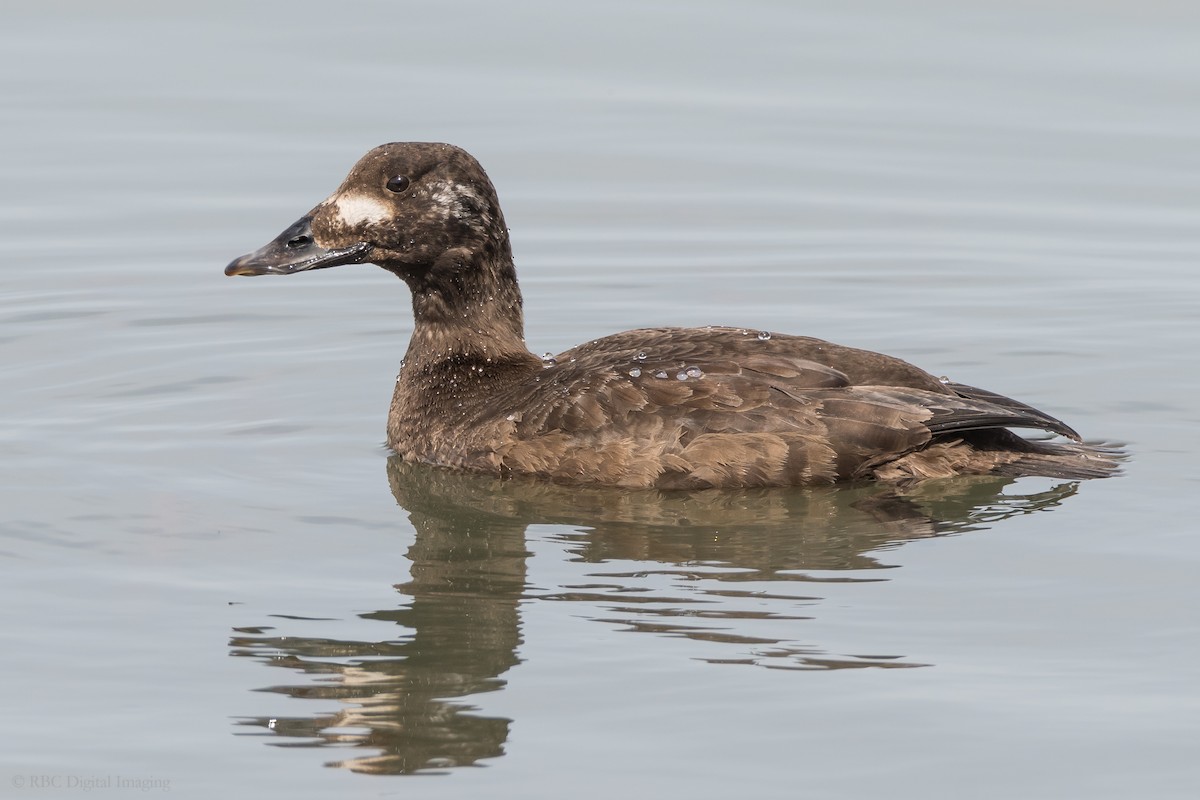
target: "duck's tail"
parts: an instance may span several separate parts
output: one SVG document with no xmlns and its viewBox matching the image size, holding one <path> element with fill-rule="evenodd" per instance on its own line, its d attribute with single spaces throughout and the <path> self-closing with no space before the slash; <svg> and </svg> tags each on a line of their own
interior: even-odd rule
<svg viewBox="0 0 1200 800">
<path fill-rule="evenodd" d="M 1127 455 L 1121 446 L 1110 443 L 1058 442 L 1031 440 L 1011 434 L 1016 443 L 1007 445 L 1003 451 L 994 453 L 996 459 L 993 474 L 1010 477 L 1035 476 L 1068 479 L 1087 479 L 1111 477 L 1121 472 L 1121 466 Z"/>
<path fill-rule="evenodd" d="M 925 447 L 895 460 L 873 467 L 873 477 L 884 482 L 903 484 L 934 478 L 943 478 L 955 475 L 995 475 L 1007 477 L 1039 476 L 1075 480 L 1111 477 L 1119 472 L 1126 455 L 1122 447 L 1114 444 L 1033 440 L 1023 438 L 1005 428 L 969 432 L 957 437 L 944 437 L 936 439 Z"/>
</svg>

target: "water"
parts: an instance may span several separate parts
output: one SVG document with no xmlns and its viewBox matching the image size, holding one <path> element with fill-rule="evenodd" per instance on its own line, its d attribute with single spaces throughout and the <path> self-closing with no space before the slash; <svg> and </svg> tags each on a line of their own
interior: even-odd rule
<svg viewBox="0 0 1200 800">
<path fill-rule="evenodd" d="M 3 30 L 0 334 L 6 377 L 0 410 L 5 717 L 0 782 L 16 796 L 122 795 L 158 781 L 182 797 L 478 796 L 855 797 L 1192 797 L 1200 784 L 1196 524 L 1200 254 L 1200 59 L 1191 4 L 720 3 L 407 7 L 381 3 L 232 5 L 40 3 L 9 10 Z M 902 496 L 871 488 L 674 495 L 553 489 L 414 471 L 389 462 L 382 443 L 385 408 L 411 323 L 404 286 L 366 265 L 276 279 L 227 280 L 222 266 L 270 238 L 330 192 L 369 146 L 400 139 L 451 140 L 477 155 L 500 189 L 523 280 L 531 350 L 552 352 L 636 325 L 721 324 L 818 336 L 900 355 L 936 373 L 1026 399 L 1095 438 L 1127 442 L 1133 457 L 1123 478 L 1079 485 L 1042 480 L 953 482 Z"/>
</svg>

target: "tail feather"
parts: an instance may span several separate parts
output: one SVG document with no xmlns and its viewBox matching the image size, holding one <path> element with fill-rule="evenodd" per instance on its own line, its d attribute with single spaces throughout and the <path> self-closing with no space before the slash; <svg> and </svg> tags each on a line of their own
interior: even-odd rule
<svg viewBox="0 0 1200 800">
<path fill-rule="evenodd" d="M 1009 459 L 998 460 L 994 474 L 1010 477 L 1034 475 L 1053 478 L 1074 479 L 1088 479 L 1109 477 L 1119 473 L 1126 454 L 1119 446 L 1106 443 L 1066 443 L 1023 440 L 1024 446 L 1019 450 L 1009 451 Z"/>
<path fill-rule="evenodd" d="M 870 465 L 870 474 L 880 481 L 903 484 L 921 480 L 959 475 L 996 475 L 1006 477 L 1038 476 L 1061 479 L 1078 480 L 1111 477 L 1119 472 L 1126 455 L 1120 446 L 1107 443 L 1093 443 L 1029 440 L 1003 428 L 968 433 L 956 438 L 942 438 L 897 459 Z"/>
</svg>

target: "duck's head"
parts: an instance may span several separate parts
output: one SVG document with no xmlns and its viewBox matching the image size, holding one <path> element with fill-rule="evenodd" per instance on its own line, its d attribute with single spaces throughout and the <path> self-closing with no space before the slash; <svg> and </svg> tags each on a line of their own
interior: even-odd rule
<svg viewBox="0 0 1200 800">
<path fill-rule="evenodd" d="M 403 277 L 414 288 L 431 280 L 431 273 L 454 272 L 498 259 L 511 261 L 507 232 L 493 185 L 476 160 L 461 148 L 441 143 L 391 143 L 372 149 L 353 167 L 339 189 L 262 248 L 233 260 L 225 269 L 227 275 L 287 274 L 363 262 L 375 263 Z"/>
</svg>

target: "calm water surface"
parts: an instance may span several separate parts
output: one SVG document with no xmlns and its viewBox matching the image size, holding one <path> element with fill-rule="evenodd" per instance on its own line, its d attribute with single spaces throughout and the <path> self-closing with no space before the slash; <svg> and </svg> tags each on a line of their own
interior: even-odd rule
<svg viewBox="0 0 1200 800">
<path fill-rule="evenodd" d="M 176 4 L 51 2 L 10 10 L 0 34 L 2 98 L 0 332 L 6 379 L 0 397 L 0 558 L 4 648 L 0 786 L 5 796 L 135 795 L 294 797 L 777 797 L 1192 798 L 1199 790 L 1200 533 L 1196 523 L 1200 325 L 1200 7 L 1172 2 L 1046 3 L 814 3 L 397 6 L 389 3 Z M 500 187 L 525 291 L 530 349 L 541 353 L 642 324 L 728 324 L 814 335 L 886 352 L 1036 404 L 1097 439 L 1127 443 L 1133 457 L 1123 478 L 1084 484 L 1037 479 L 947 481 L 902 493 L 873 487 L 682 494 L 583 490 L 433 473 L 392 462 L 381 443 L 387 400 L 411 324 L 405 287 L 367 264 L 278 280 L 228 281 L 221 269 L 323 199 L 366 148 L 399 139 L 448 140 L 472 150 Z"/>
</svg>

